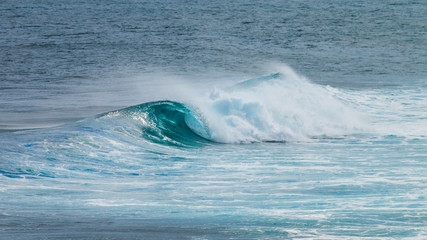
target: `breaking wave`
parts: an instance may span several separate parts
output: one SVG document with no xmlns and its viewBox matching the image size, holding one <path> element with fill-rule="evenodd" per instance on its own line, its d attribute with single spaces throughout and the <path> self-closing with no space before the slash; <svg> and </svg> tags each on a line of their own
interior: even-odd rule
<svg viewBox="0 0 427 240">
<path fill-rule="evenodd" d="M 150 102 L 107 113 L 97 117 L 98 121 L 112 120 L 121 122 L 109 122 L 114 125 L 126 125 L 134 128 L 136 135 L 152 142 L 173 145 L 192 145 L 212 142 L 227 143 L 244 143 L 270 141 L 278 142 L 303 141 L 321 137 L 335 137 L 355 133 L 361 128 L 361 121 L 357 112 L 349 107 L 334 95 L 335 89 L 325 86 L 316 85 L 294 72 L 289 68 L 282 68 L 280 72 L 265 76 L 244 81 L 224 89 L 214 89 L 200 97 L 189 98 L 183 102 L 171 101 L 160 101 Z"/>
</svg>

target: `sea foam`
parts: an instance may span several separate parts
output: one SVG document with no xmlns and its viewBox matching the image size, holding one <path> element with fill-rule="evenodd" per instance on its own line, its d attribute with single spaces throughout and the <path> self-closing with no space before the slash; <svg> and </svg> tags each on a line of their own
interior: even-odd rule
<svg viewBox="0 0 427 240">
<path fill-rule="evenodd" d="M 203 98 L 191 103 L 196 106 L 204 117 L 208 126 L 212 140 L 225 143 L 242 143 L 266 141 L 307 141 L 313 138 L 324 137 L 336 137 L 359 132 L 363 127 L 363 121 L 360 113 L 334 96 L 334 88 L 327 86 L 316 85 L 286 66 L 281 66 L 278 73 L 263 77 L 249 80 L 239 83 L 230 88 L 222 89 L 215 88 Z"/>
</svg>

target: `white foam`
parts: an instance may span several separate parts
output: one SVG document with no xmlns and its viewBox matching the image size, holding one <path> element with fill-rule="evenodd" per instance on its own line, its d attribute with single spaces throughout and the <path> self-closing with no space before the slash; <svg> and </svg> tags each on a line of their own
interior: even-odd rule
<svg viewBox="0 0 427 240">
<path fill-rule="evenodd" d="M 280 74 L 279 78 L 261 82 L 254 86 L 230 90 L 215 89 L 202 99 L 197 102 L 198 107 L 204 116 L 211 131 L 212 139 L 219 142 L 232 143 L 267 141 L 307 141 L 314 137 L 331 137 L 354 133 L 362 128 L 362 121 L 359 114 L 332 95 L 331 88 L 313 84 L 304 77 L 297 74 L 289 67 L 283 66 L 278 69 Z"/>
</svg>

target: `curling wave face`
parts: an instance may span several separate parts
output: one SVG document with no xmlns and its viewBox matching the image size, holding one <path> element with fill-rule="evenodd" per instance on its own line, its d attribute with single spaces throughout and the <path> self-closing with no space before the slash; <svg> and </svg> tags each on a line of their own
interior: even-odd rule
<svg viewBox="0 0 427 240">
<path fill-rule="evenodd" d="M 181 103 L 170 101 L 156 101 L 134 106 L 104 114 L 97 118 L 102 121 L 106 119 L 120 121 L 129 127 L 136 129 L 135 133 L 145 139 L 157 143 L 169 145 L 185 146 L 190 145 L 196 145 L 210 141 L 210 136 L 209 131 L 206 127 L 204 122 L 199 115 L 197 111 L 193 110 Z"/>
</svg>

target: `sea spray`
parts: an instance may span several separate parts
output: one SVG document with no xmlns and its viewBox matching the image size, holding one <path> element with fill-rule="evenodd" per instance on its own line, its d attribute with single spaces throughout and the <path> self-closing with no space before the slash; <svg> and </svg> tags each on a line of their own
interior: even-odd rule
<svg viewBox="0 0 427 240">
<path fill-rule="evenodd" d="M 277 73 L 239 83 L 228 89 L 214 89 L 203 99 L 196 104 L 206 119 L 211 132 L 212 140 L 225 143 L 242 143 L 268 141 L 307 141 L 312 138 L 323 137 L 335 137 L 355 133 L 364 128 L 364 124 L 360 113 L 336 98 L 332 93 L 334 89 L 312 83 L 304 77 L 297 74 L 290 67 L 282 66 Z"/>
</svg>

